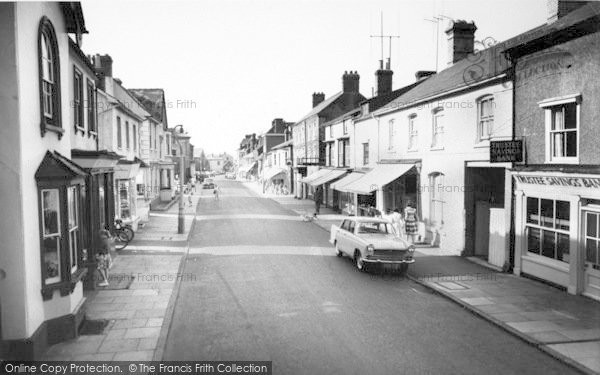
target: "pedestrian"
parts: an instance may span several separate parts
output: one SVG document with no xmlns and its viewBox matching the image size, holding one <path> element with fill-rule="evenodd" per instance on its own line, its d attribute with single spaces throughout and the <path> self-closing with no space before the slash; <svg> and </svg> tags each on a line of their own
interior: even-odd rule
<svg viewBox="0 0 600 375">
<path fill-rule="evenodd" d="M 189 207 L 192 207 L 192 201 L 193 189 L 188 196 L 188 199 Z"/>
<path fill-rule="evenodd" d="M 396 207 L 391 215 L 392 227 L 393 227 L 397 237 L 402 238 L 404 238 L 404 222 L 400 213 L 400 210 Z"/>
<path fill-rule="evenodd" d="M 406 234 L 410 242 L 414 244 L 416 242 L 416 238 L 418 233 L 418 221 L 417 210 L 413 206 L 412 201 L 408 201 L 404 211 L 404 215 L 405 227 Z"/>
<path fill-rule="evenodd" d="M 104 229 L 100 231 L 100 246 L 96 254 L 97 268 L 102 280 L 97 286 L 109 286 L 109 280 L 108 271 L 112 265 L 112 259 L 110 253 L 111 249 L 113 245 L 114 241 L 109 231 Z"/>
<path fill-rule="evenodd" d="M 214 189 L 213 192 L 215 199 L 215 200 L 219 200 L 219 197 L 220 189 L 218 185 L 214 185 Z"/>
<path fill-rule="evenodd" d="M 315 190 L 313 198 L 314 198 L 315 204 L 315 211 L 314 215 L 315 217 L 320 214 L 320 207 L 322 200 L 322 188 L 319 184 Z"/>
</svg>

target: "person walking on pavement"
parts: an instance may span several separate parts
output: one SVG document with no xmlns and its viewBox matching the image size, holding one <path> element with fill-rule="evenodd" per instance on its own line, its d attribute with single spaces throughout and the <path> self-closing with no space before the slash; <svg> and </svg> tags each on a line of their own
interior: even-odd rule
<svg viewBox="0 0 600 375">
<path fill-rule="evenodd" d="M 392 227 L 393 227 L 397 237 L 402 238 L 404 238 L 404 223 L 402 217 L 398 208 L 396 208 L 391 215 Z"/>
<path fill-rule="evenodd" d="M 112 249 L 113 240 L 108 230 L 101 230 L 99 235 L 101 240 L 100 243 L 100 247 L 96 255 L 97 267 L 99 273 L 102 279 L 98 286 L 109 286 L 109 280 L 108 271 L 111 266 L 112 261 L 110 253 L 111 247 Z"/>
<path fill-rule="evenodd" d="M 322 188 L 319 184 L 315 190 L 314 194 L 315 208 L 315 213 L 314 215 L 315 217 L 320 214 L 320 207 L 322 200 L 322 196 L 323 196 L 322 192 Z"/>
<path fill-rule="evenodd" d="M 219 200 L 219 197 L 220 189 L 218 185 L 214 185 L 214 189 L 213 192 L 215 199 L 215 200 Z"/>
<path fill-rule="evenodd" d="M 405 227 L 406 234 L 410 242 L 414 244 L 416 242 L 416 238 L 418 233 L 418 221 L 417 210 L 413 206 L 412 201 L 408 201 L 404 211 L 404 215 Z"/>
</svg>

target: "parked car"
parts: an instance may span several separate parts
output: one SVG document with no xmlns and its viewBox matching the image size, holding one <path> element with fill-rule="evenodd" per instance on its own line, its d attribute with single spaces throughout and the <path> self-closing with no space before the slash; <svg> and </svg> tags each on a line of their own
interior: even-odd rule
<svg viewBox="0 0 600 375">
<path fill-rule="evenodd" d="M 215 185 L 213 180 L 209 178 L 205 179 L 202 185 L 202 189 L 214 189 Z"/>
<path fill-rule="evenodd" d="M 407 241 L 396 236 L 392 226 L 389 222 L 383 219 L 368 217 L 350 217 L 343 220 L 340 226 L 331 225 L 330 241 L 335 247 L 337 256 L 341 257 L 345 254 L 353 259 L 358 270 L 365 271 L 368 265 L 378 263 L 399 265 L 401 273 L 406 273 L 409 265 L 415 262 L 413 258 L 415 247 Z"/>
<path fill-rule="evenodd" d="M 228 179 L 235 179 L 235 173 L 231 172 L 229 172 L 225 174 L 225 178 Z"/>
</svg>

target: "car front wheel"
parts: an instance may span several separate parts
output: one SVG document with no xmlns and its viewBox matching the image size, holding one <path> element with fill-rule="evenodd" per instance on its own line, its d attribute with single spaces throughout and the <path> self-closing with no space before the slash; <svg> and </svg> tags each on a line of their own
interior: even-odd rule
<svg viewBox="0 0 600 375">
<path fill-rule="evenodd" d="M 354 257 L 355 264 L 358 270 L 361 271 L 365 271 L 366 265 L 364 261 L 361 253 L 359 250 L 355 250 Z"/>
</svg>

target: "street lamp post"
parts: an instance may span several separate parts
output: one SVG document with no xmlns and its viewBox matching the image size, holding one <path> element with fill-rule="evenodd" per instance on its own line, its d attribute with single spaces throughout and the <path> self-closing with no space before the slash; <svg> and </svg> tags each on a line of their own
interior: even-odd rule
<svg viewBox="0 0 600 375">
<path fill-rule="evenodd" d="M 185 230 L 184 215 L 184 200 L 183 195 L 185 167 L 184 164 L 185 158 L 184 153 L 184 149 L 182 141 L 190 138 L 187 136 L 183 136 L 183 125 L 178 125 L 174 127 L 174 131 L 179 127 L 179 133 L 175 132 L 175 138 L 179 146 L 180 152 L 180 156 L 179 189 L 178 221 L 178 234 L 183 234 Z"/>
</svg>

